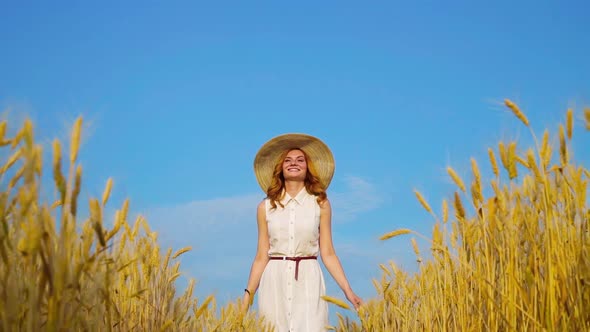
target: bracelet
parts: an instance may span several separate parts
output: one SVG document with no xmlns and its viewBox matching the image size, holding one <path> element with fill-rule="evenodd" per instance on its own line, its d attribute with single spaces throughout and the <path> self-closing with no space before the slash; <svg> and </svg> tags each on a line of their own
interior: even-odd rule
<svg viewBox="0 0 590 332">
<path fill-rule="evenodd" d="M 245 291 L 246 292 L 251 296 L 251 293 L 247 288 L 243 290 Z"/>
</svg>

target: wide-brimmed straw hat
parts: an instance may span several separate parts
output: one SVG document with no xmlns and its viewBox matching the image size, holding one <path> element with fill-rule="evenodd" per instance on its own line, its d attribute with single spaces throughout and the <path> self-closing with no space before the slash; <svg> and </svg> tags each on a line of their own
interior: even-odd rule
<svg viewBox="0 0 590 332">
<path fill-rule="evenodd" d="M 296 133 L 289 133 L 274 137 L 265 143 L 260 149 L 256 155 L 254 162 L 254 169 L 257 180 L 262 190 L 266 193 L 272 182 L 272 177 L 274 168 L 279 161 L 279 157 L 284 151 L 294 149 L 300 149 L 305 152 L 313 165 L 312 171 L 318 178 L 324 189 L 327 189 L 333 177 L 335 166 L 334 159 L 331 151 L 327 145 L 319 139 L 311 135 Z"/>
</svg>

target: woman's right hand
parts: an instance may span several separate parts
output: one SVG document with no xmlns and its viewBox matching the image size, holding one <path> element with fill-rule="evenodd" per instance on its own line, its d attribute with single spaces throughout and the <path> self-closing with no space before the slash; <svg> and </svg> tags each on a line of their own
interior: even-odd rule
<svg viewBox="0 0 590 332">
<path fill-rule="evenodd" d="M 250 305 L 251 300 L 250 296 L 251 296 L 248 292 L 244 292 L 242 303 L 241 311 L 245 314 L 248 310 Z"/>
</svg>

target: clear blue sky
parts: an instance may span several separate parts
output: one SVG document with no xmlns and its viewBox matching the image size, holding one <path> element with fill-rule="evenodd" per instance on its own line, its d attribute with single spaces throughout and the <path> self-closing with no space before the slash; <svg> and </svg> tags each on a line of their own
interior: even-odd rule
<svg viewBox="0 0 590 332">
<path fill-rule="evenodd" d="M 197 295 L 215 293 L 221 302 L 241 296 L 256 247 L 255 207 L 263 197 L 251 169 L 255 153 L 268 138 L 287 132 L 303 132 L 318 136 L 332 148 L 338 166 L 328 194 L 333 202 L 334 243 L 352 285 L 366 299 L 374 294 L 370 279 L 381 277 L 377 264 L 391 259 L 409 271 L 417 270 L 409 236 L 382 243 L 377 238 L 389 230 L 406 227 L 428 234 L 433 222 L 417 203 L 412 192 L 417 187 L 438 211 L 441 199 L 454 191 L 444 169 L 450 165 L 468 180 L 470 156 L 475 156 L 488 178 L 486 148 L 502 139 L 531 140 L 521 124 L 501 104 L 505 97 L 519 103 L 538 132 L 563 118 L 565 109 L 573 106 L 579 119 L 582 107 L 590 105 L 590 30 L 588 2 L 495 1 L 491 2 L 461 1 L 289 2 L 267 1 L 199 3 L 195 1 L 87 2 L 3 2 L 0 6 L 0 105 L 3 117 L 20 122 L 26 115 L 34 119 L 38 136 L 45 144 L 54 138 L 67 138 L 67 130 L 78 115 L 85 116 L 85 133 L 81 159 L 85 175 L 82 198 L 100 196 L 108 176 L 115 179 L 112 211 L 129 196 L 133 215 L 145 214 L 164 245 L 178 248 L 192 244 L 194 251 L 182 257 L 185 274 L 198 279 Z M 328 277 L 328 294 L 343 297 L 332 279 Z M 577 149 L 578 157 L 588 159 L 587 151 Z M 589 134 L 577 138 L 588 144 Z M 48 148 L 44 160 L 52 160 Z"/>
</svg>

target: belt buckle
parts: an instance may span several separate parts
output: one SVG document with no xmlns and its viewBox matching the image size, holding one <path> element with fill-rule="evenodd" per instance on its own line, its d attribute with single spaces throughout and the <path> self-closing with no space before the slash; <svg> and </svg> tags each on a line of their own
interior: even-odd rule
<svg viewBox="0 0 590 332">
<path fill-rule="evenodd" d="M 284 260 L 287 260 L 287 258 L 288 257 L 284 256 L 283 255 L 282 260 L 286 261 Z"/>
</svg>

